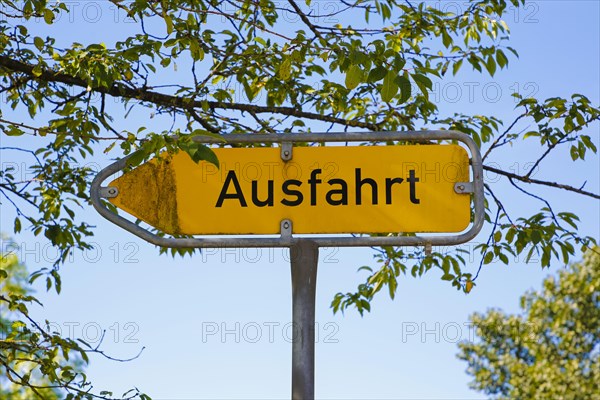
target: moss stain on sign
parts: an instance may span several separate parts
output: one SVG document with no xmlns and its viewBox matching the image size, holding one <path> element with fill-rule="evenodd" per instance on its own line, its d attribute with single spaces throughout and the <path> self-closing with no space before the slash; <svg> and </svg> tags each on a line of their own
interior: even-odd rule
<svg viewBox="0 0 600 400">
<path fill-rule="evenodd" d="M 131 214 L 135 215 L 140 219 L 164 232 L 172 234 L 180 233 L 179 220 L 177 211 L 176 184 L 175 173 L 170 159 L 158 160 L 154 159 L 128 172 L 110 183 L 109 186 L 117 188 L 119 192 L 118 196 L 110 200 L 114 205 Z M 143 186 L 139 185 L 142 181 Z"/>
</svg>

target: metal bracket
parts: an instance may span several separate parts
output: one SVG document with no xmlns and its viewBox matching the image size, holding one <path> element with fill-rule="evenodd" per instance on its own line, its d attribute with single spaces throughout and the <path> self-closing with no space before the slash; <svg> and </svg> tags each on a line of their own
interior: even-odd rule
<svg viewBox="0 0 600 400">
<path fill-rule="evenodd" d="M 194 136 L 192 140 L 197 143 L 241 144 L 256 143 L 279 143 L 282 150 L 282 159 L 289 161 L 292 157 L 292 143 L 357 142 L 380 142 L 401 141 L 406 142 L 439 141 L 447 140 L 460 142 L 468 148 L 471 156 L 471 182 L 457 183 L 454 190 L 458 193 L 473 193 L 471 200 L 473 207 L 473 219 L 470 228 L 461 233 L 453 235 L 375 236 L 316 236 L 310 239 L 320 247 L 401 246 L 446 246 L 464 243 L 476 237 L 484 224 L 484 192 L 482 159 L 479 148 L 470 136 L 458 131 L 437 131 L 349 132 L 265 134 L 249 134 L 245 135 L 231 134 L 222 135 L 218 138 L 209 136 Z M 102 201 L 102 197 L 114 197 L 119 193 L 107 192 L 110 188 L 101 187 L 103 181 L 127 167 L 128 156 L 113 163 L 99 172 L 92 182 L 90 196 L 94 208 L 105 218 L 124 229 L 157 246 L 172 248 L 208 248 L 289 247 L 302 238 L 291 237 L 291 220 L 289 230 L 281 228 L 281 235 L 276 237 L 252 235 L 245 237 L 217 237 L 213 236 L 184 238 L 165 237 L 154 234 L 126 218 L 111 211 Z"/>
<path fill-rule="evenodd" d="M 457 194 L 465 194 L 474 193 L 475 191 L 475 187 L 473 183 L 474 182 L 458 182 L 454 185 L 454 189 Z"/>
<path fill-rule="evenodd" d="M 285 220 L 282 220 L 280 225 L 281 237 L 290 239 L 292 236 L 292 221 L 288 219 L 283 219 Z"/>
<path fill-rule="evenodd" d="M 286 162 L 291 160 L 293 156 L 293 146 L 292 142 L 282 142 L 281 145 L 281 159 Z"/>
<path fill-rule="evenodd" d="M 425 246 L 425 254 L 426 256 L 430 256 L 432 253 L 432 244 L 430 243 L 426 243 Z"/>
<path fill-rule="evenodd" d="M 107 198 L 114 198 L 118 196 L 118 189 L 114 187 L 102 187 L 99 189 L 99 193 L 100 197 Z"/>
</svg>

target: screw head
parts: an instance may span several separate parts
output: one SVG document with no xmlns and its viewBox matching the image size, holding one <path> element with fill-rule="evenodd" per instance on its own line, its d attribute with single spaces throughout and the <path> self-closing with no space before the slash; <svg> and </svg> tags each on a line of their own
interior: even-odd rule
<svg viewBox="0 0 600 400">
<path fill-rule="evenodd" d="M 108 193 L 112 195 L 116 194 L 116 189 L 114 188 L 110 188 L 108 191 Z"/>
<path fill-rule="evenodd" d="M 288 229 L 290 225 L 289 222 L 284 222 L 283 227 L 286 229 Z"/>
<path fill-rule="evenodd" d="M 464 185 L 458 185 L 457 188 L 462 191 L 466 188 L 465 187 Z"/>
</svg>

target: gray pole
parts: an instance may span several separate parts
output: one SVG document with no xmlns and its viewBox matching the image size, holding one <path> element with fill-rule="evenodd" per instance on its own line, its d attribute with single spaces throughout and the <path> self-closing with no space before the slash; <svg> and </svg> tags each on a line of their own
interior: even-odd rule
<svg viewBox="0 0 600 400">
<path fill-rule="evenodd" d="M 307 400 L 314 399 L 315 334 L 315 303 L 318 254 L 319 248 L 316 242 L 308 239 L 298 239 L 290 248 L 291 263 L 293 320 L 292 379 L 292 400 Z"/>
</svg>

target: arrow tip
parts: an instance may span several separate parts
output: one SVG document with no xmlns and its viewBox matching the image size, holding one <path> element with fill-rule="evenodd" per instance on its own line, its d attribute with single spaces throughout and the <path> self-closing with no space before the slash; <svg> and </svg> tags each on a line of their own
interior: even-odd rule
<svg viewBox="0 0 600 400">
<path fill-rule="evenodd" d="M 168 158 L 154 159 L 137 167 L 111 182 L 109 186 L 118 188 L 118 195 L 110 200 L 112 204 L 139 219 L 166 233 L 175 234 L 179 232 L 179 220 L 177 210 L 176 185 L 175 174 L 172 164 L 172 160 Z"/>
</svg>

